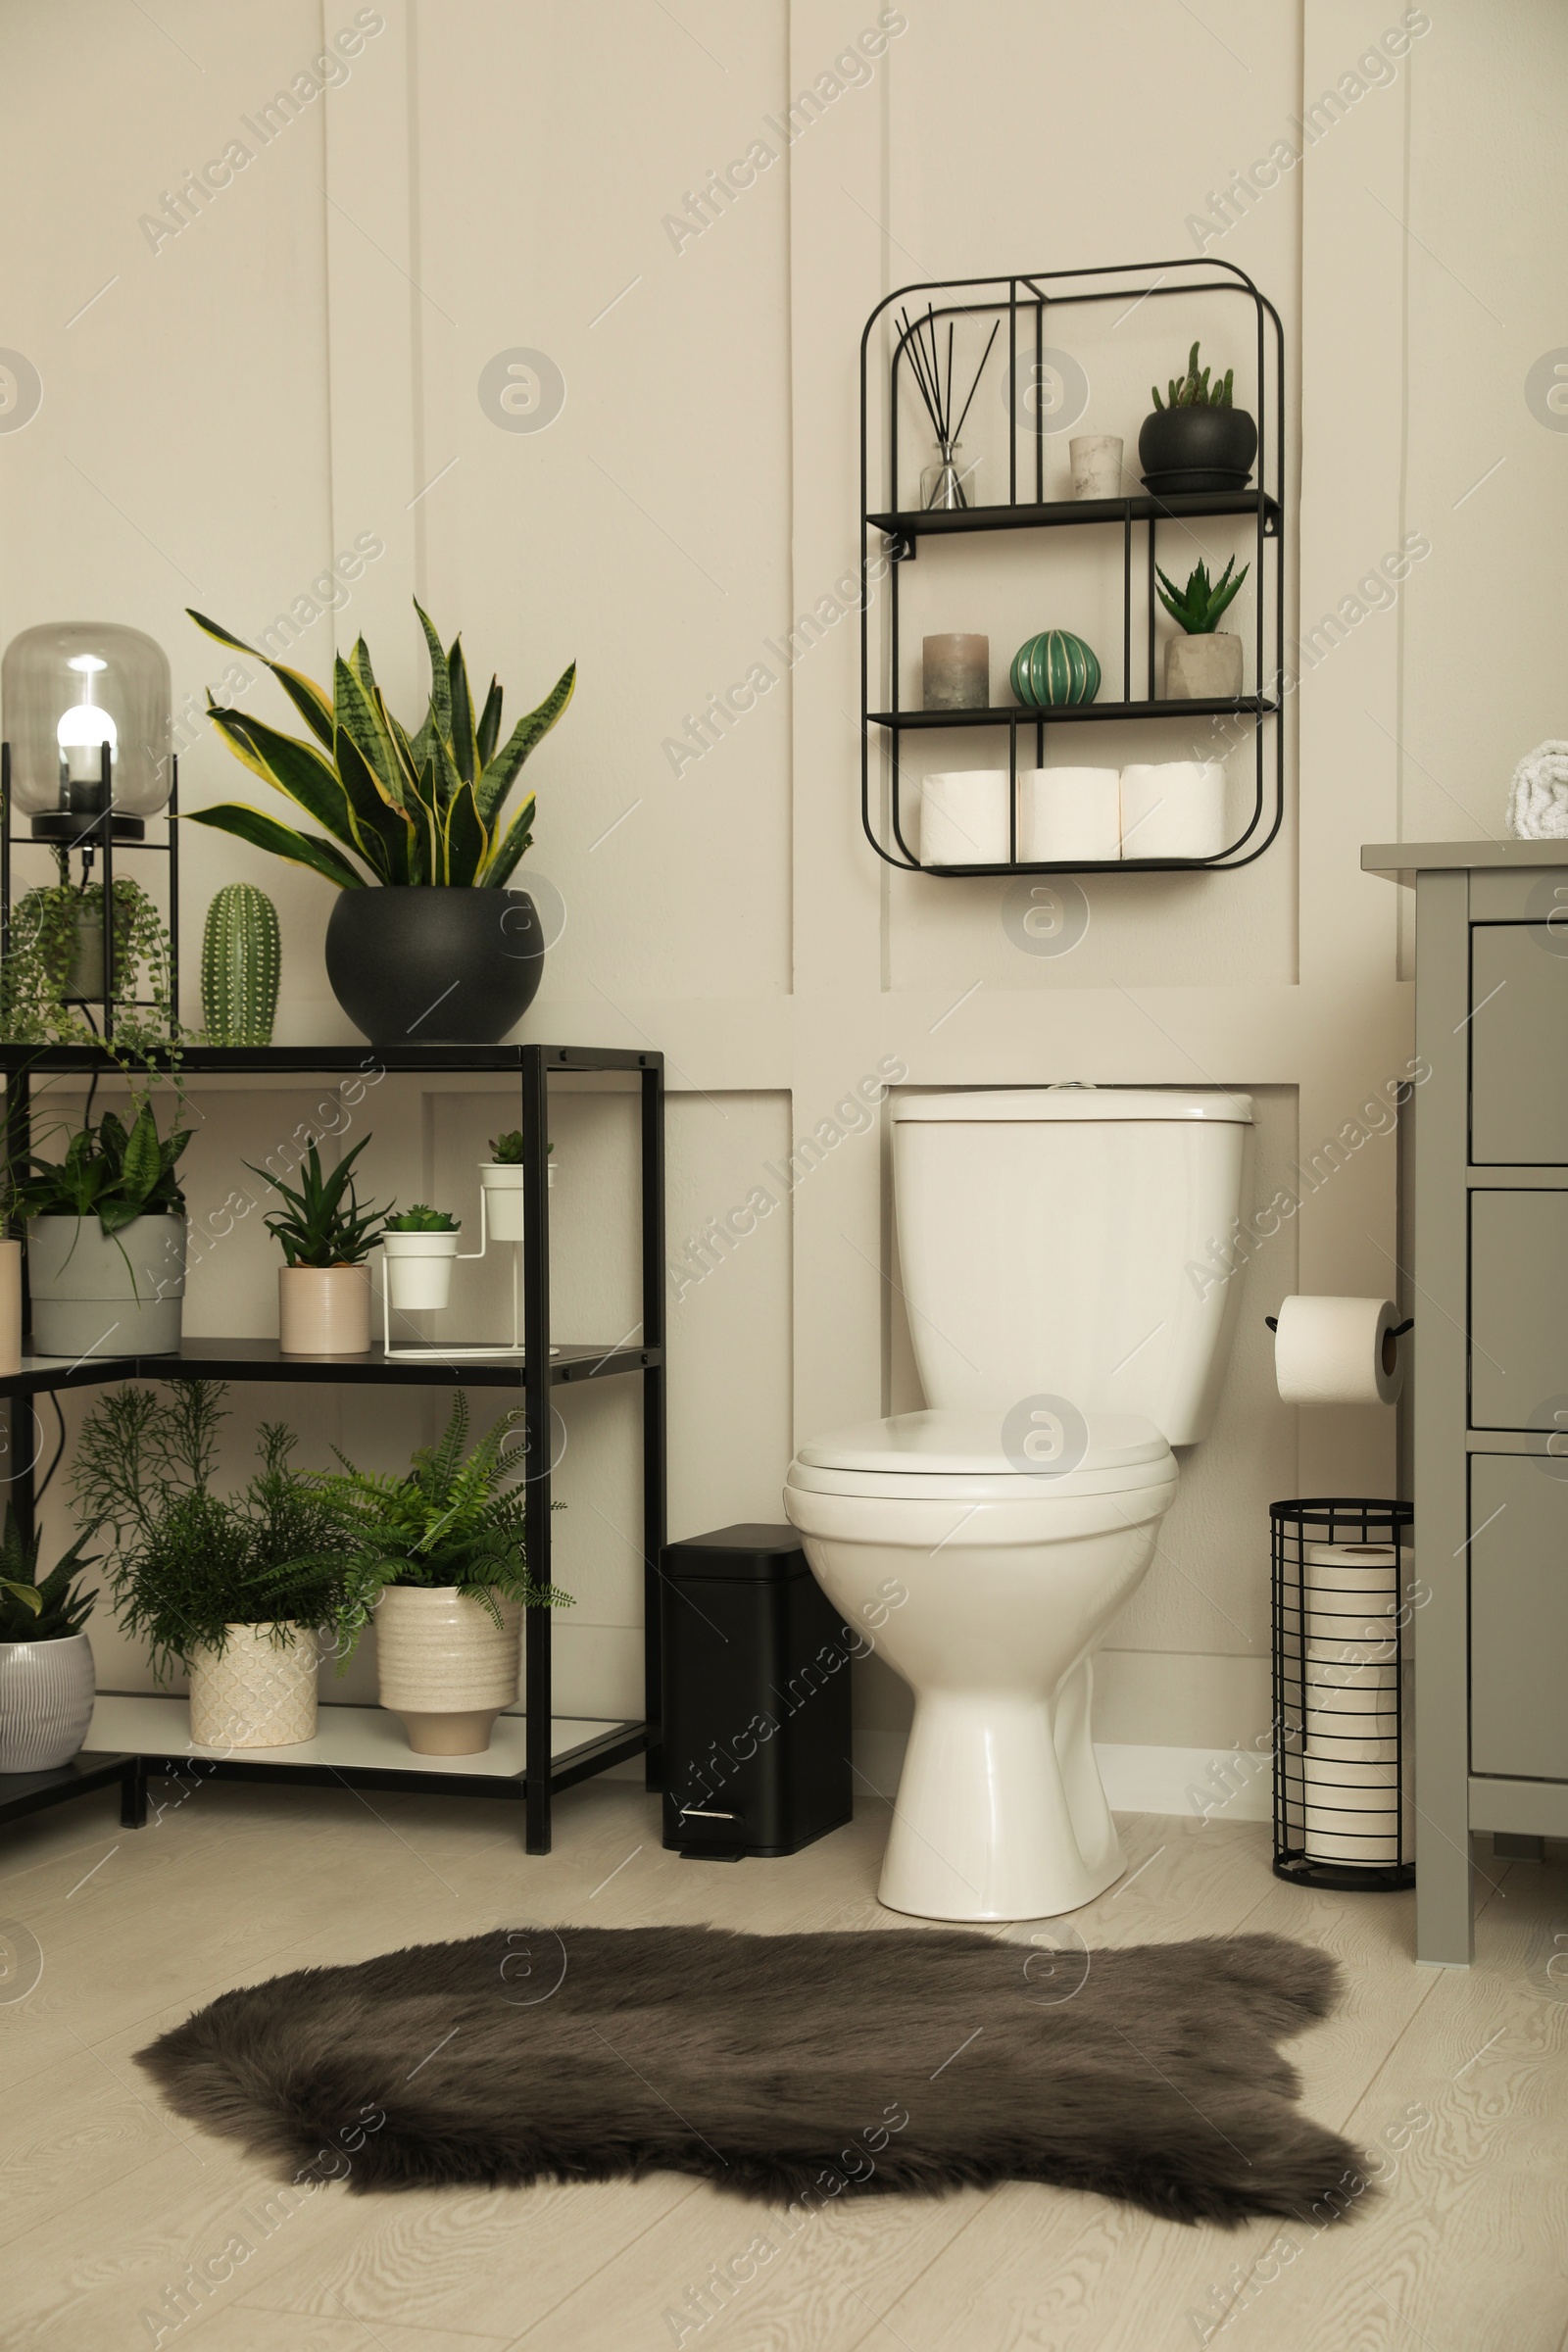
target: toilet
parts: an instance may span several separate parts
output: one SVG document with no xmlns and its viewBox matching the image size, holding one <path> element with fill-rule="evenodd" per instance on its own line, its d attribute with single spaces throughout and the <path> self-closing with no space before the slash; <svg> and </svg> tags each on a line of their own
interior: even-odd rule
<svg viewBox="0 0 1568 2352">
<path fill-rule="evenodd" d="M 1239 1207 L 1251 1102 L 1236 1093 L 1076 1087 L 908 1096 L 892 1106 L 900 1274 L 926 1408 L 850 1427 L 801 1445 L 788 1475 L 783 1505 L 827 1594 L 910 1687 L 915 1706 L 878 1894 L 891 1910 L 949 1921 L 1053 1918 L 1093 1900 L 1125 1867 L 1092 1745 L 1093 1651 L 1149 1568 L 1179 1479 L 1173 1448 L 1200 1442 L 1213 1420 L 1240 1285 L 1215 1278 L 1217 1255 Z"/>
</svg>

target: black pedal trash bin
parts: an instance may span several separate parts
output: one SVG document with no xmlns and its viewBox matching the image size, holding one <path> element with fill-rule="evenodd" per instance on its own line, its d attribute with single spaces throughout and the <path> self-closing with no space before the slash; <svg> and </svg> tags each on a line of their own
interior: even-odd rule
<svg viewBox="0 0 1568 2352">
<path fill-rule="evenodd" d="M 796 1531 L 788 1525 L 741 1524 L 663 1547 L 663 1844 L 693 1858 L 777 1857 L 795 1852 L 852 1818 L 850 1660 L 868 1644 L 840 1616 L 812 1576 Z"/>
</svg>

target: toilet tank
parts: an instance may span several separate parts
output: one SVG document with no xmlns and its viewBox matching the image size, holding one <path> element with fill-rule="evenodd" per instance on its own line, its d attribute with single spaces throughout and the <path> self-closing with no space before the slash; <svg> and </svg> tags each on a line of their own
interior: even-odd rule
<svg viewBox="0 0 1568 2352">
<path fill-rule="evenodd" d="M 1209 1431 L 1224 1370 L 1237 1279 L 1223 1280 L 1224 1250 L 1239 1205 L 1251 1101 L 1244 1095 L 1137 1089 L 1044 1088 L 906 1097 L 893 1106 L 895 1190 L 901 1277 L 927 1407 L 1006 1409 L 1031 1395 L 1064 1396 L 1082 1411 L 1133 1412 L 1152 1422 L 1173 1446 L 1197 1443 Z"/>
</svg>

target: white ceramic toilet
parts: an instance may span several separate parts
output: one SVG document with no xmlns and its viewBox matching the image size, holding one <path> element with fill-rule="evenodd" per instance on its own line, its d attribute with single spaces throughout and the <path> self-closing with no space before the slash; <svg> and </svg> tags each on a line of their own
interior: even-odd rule
<svg viewBox="0 0 1568 2352">
<path fill-rule="evenodd" d="M 894 1166 L 901 1275 L 927 1409 L 851 1428 L 802 1446 L 789 1472 L 784 1504 L 823 1589 L 910 1686 L 916 1702 L 879 1891 L 886 1906 L 924 1917 L 979 1921 L 1053 1917 L 1092 1900 L 1124 1867 L 1091 1742 L 1092 1652 L 1148 1569 L 1178 1480 L 1173 1448 L 1206 1436 L 1222 1379 L 1236 1284 L 1213 1280 L 1214 1248 L 1236 1216 L 1251 1102 L 1242 1095 L 1133 1089 L 1053 1088 L 909 1097 L 894 1104 Z"/>
</svg>

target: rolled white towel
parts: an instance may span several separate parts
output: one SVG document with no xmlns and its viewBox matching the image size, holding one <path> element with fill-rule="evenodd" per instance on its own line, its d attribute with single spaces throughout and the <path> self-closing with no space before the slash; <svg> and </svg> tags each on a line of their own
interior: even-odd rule
<svg viewBox="0 0 1568 2352">
<path fill-rule="evenodd" d="M 1512 777 L 1507 815 L 1510 832 L 1519 839 L 1568 838 L 1568 742 L 1550 739 L 1539 745 L 1521 760 Z"/>
</svg>

